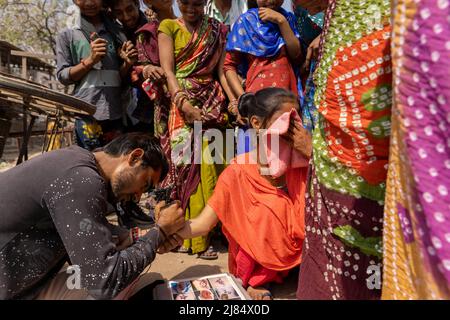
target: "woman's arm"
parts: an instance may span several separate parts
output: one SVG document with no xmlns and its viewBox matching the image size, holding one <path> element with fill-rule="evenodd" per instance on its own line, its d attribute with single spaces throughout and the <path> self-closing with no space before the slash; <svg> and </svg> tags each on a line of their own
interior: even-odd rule
<svg viewBox="0 0 450 320">
<path fill-rule="evenodd" d="M 260 8 L 259 11 L 260 19 L 265 22 L 268 21 L 278 24 L 281 34 L 285 41 L 286 45 L 287 52 L 289 57 L 292 61 L 296 61 L 300 56 L 301 52 L 300 41 L 296 37 L 287 20 L 282 14 L 274 10 L 267 8 Z"/>
<path fill-rule="evenodd" d="M 241 81 L 237 73 L 237 68 L 242 58 L 241 54 L 236 52 L 225 52 L 223 64 L 223 71 L 228 84 L 235 97 L 237 98 L 243 94 L 244 92 Z"/>
<path fill-rule="evenodd" d="M 169 91 L 172 97 L 174 97 L 176 92 L 181 89 L 175 75 L 174 43 L 172 38 L 164 33 L 160 32 L 158 35 L 158 43 L 160 59 L 160 64 L 166 75 L 167 82 Z M 187 123 L 192 123 L 195 121 L 201 121 L 201 112 L 199 109 L 195 108 L 186 100 L 181 107 L 181 111 L 183 112 L 183 117 Z"/>
<path fill-rule="evenodd" d="M 236 96 L 228 83 L 228 81 L 225 75 L 223 68 L 225 59 L 226 51 L 224 50 L 223 49 L 223 53 L 219 62 L 217 71 L 220 83 L 226 94 L 230 102 L 238 98 L 238 96 Z"/>
<path fill-rule="evenodd" d="M 186 221 L 185 226 L 181 230 L 176 233 L 184 239 L 188 239 L 200 236 L 204 236 L 208 234 L 215 226 L 219 221 L 218 217 L 214 210 L 207 204 L 201 213 L 197 218 Z"/>
<path fill-rule="evenodd" d="M 160 60 L 160 64 L 166 75 L 168 86 L 169 91 L 172 96 L 174 95 L 176 91 L 180 90 L 178 82 L 175 76 L 175 72 L 174 49 L 173 39 L 164 33 L 160 32 L 158 35 L 158 43 Z"/>
</svg>

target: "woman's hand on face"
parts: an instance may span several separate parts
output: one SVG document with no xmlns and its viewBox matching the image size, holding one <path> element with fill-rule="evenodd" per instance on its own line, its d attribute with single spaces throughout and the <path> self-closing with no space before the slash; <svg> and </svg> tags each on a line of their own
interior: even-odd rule
<svg viewBox="0 0 450 320">
<path fill-rule="evenodd" d="M 193 124 L 195 120 L 196 121 L 200 121 L 202 120 L 201 115 L 201 110 L 192 106 L 189 102 L 185 101 L 182 107 L 182 111 L 184 116 L 184 120 L 189 124 Z"/>
<path fill-rule="evenodd" d="M 264 22 L 271 22 L 279 25 L 280 24 L 288 20 L 280 13 L 272 9 L 262 7 L 264 8 L 259 8 L 258 11 L 260 19 Z"/>
<path fill-rule="evenodd" d="M 310 133 L 298 122 L 291 119 L 290 125 L 288 130 L 282 137 L 291 147 L 307 158 L 310 158 L 312 153 L 312 139 Z"/>
<path fill-rule="evenodd" d="M 143 74 L 144 79 L 149 79 L 155 82 L 159 82 L 164 80 L 166 79 L 166 75 L 163 69 L 160 67 L 152 65 L 148 65 L 144 67 L 143 71 L 142 75 Z"/>
</svg>

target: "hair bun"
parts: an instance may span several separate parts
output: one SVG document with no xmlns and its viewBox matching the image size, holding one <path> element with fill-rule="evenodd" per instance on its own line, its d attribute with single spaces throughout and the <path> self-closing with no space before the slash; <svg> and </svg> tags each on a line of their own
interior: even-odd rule
<svg viewBox="0 0 450 320">
<path fill-rule="evenodd" d="M 240 96 L 238 103 L 238 110 L 241 117 L 248 117 L 249 111 L 252 107 L 256 105 L 257 101 L 254 93 L 248 92 L 250 93 L 244 93 L 244 94 Z"/>
</svg>

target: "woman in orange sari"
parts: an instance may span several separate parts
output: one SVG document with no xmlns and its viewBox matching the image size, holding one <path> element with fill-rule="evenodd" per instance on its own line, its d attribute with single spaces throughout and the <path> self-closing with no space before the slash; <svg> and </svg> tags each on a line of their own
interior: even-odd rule
<svg viewBox="0 0 450 320">
<path fill-rule="evenodd" d="M 248 117 L 250 124 L 258 133 L 258 146 L 262 143 L 265 130 L 279 129 L 284 126 L 285 130 L 279 130 L 279 152 L 270 153 L 265 145 L 235 158 L 220 176 L 213 194 L 202 213 L 197 218 L 187 221 L 185 227 L 177 234 L 184 239 L 206 234 L 220 221 L 229 244 L 229 271 L 240 279 L 253 299 L 271 299 L 270 291 L 263 287 L 272 282 L 281 282 L 291 269 L 300 264 L 304 232 L 304 218 L 305 190 L 308 159 L 311 153 L 310 137 L 302 126 L 301 121 L 297 113 L 298 105 L 295 95 L 281 88 L 266 88 L 255 93 L 246 93 L 239 99 L 239 112 Z"/>
</svg>

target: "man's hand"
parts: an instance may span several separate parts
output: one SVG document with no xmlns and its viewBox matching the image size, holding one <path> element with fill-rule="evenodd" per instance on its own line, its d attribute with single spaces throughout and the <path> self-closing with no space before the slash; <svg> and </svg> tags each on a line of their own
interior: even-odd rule
<svg viewBox="0 0 450 320">
<path fill-rule="evenodd" d="M 272 9 L 268 8 L 259 8 L 258 12 L 259 14 L 260 19 L 264 22 L 270 22 L 274 23 L 278 25 L 287 21 L 285 17 L 280 13 Z"/>
<path fill-rule="evenodd" d="M 144 67 L 143 71 L 142 75 L 143 74 L 144 79 L 149 79 L 156 82 L 160 82 L 165 80 L 166 79 L 166 75 L 163 69 L 160 67 L 152 65 L 148 65 Z"/>
<path fill-rule="evenodd" d="M 119 51 L 119 55 L 124 62 L 129 66 L 132 66 L 137 60 L 138 56 L 138 52 L 131 41 L 125 41 Z"/>
<path fill-rule="evenodd" d="M 167 236 L 173 235 L 175 233 L 183 227 L 185 222 L 184 213 L 180 206 L 180 201 L 176 201 L 168 207 L 164 208 L 159 207 L 158 210 L 155 210 L 155 214 L 156 222 L 162 230 Z"/>
<path fill-rule="evenodd" d="M 299 122 L 295 121 L 291 118 L 290 126 L 287 133 L 281 136 L 287 143 L 306 158 L 310 158 L 312 153 L 312 140 L 311 136 L 308 131 L 304 128 L 302 126 Z"/>
<path fill-rule="evenodd" d="M 90 46 L 91 44 L 91 52 L 88 58 L 86 59 L 88 64 L 94 65 L 100 61 L 100 60 L 106 56 L 107 52 L 107 43 L 108 43 L 105 39 L 101 38 L 96 38 L 95 40 L 91 41 Z"/>
<path fill-rule="evenodd" d="M 183 241 L 183 240 L 179 235 L 175 234 L 168 236 L 168 237 L 165 241 L 158 249 L 158 253 L 162 254 L 170 252 L 170 251 L 179 246 L 182 245 Z"/>
</svg>

